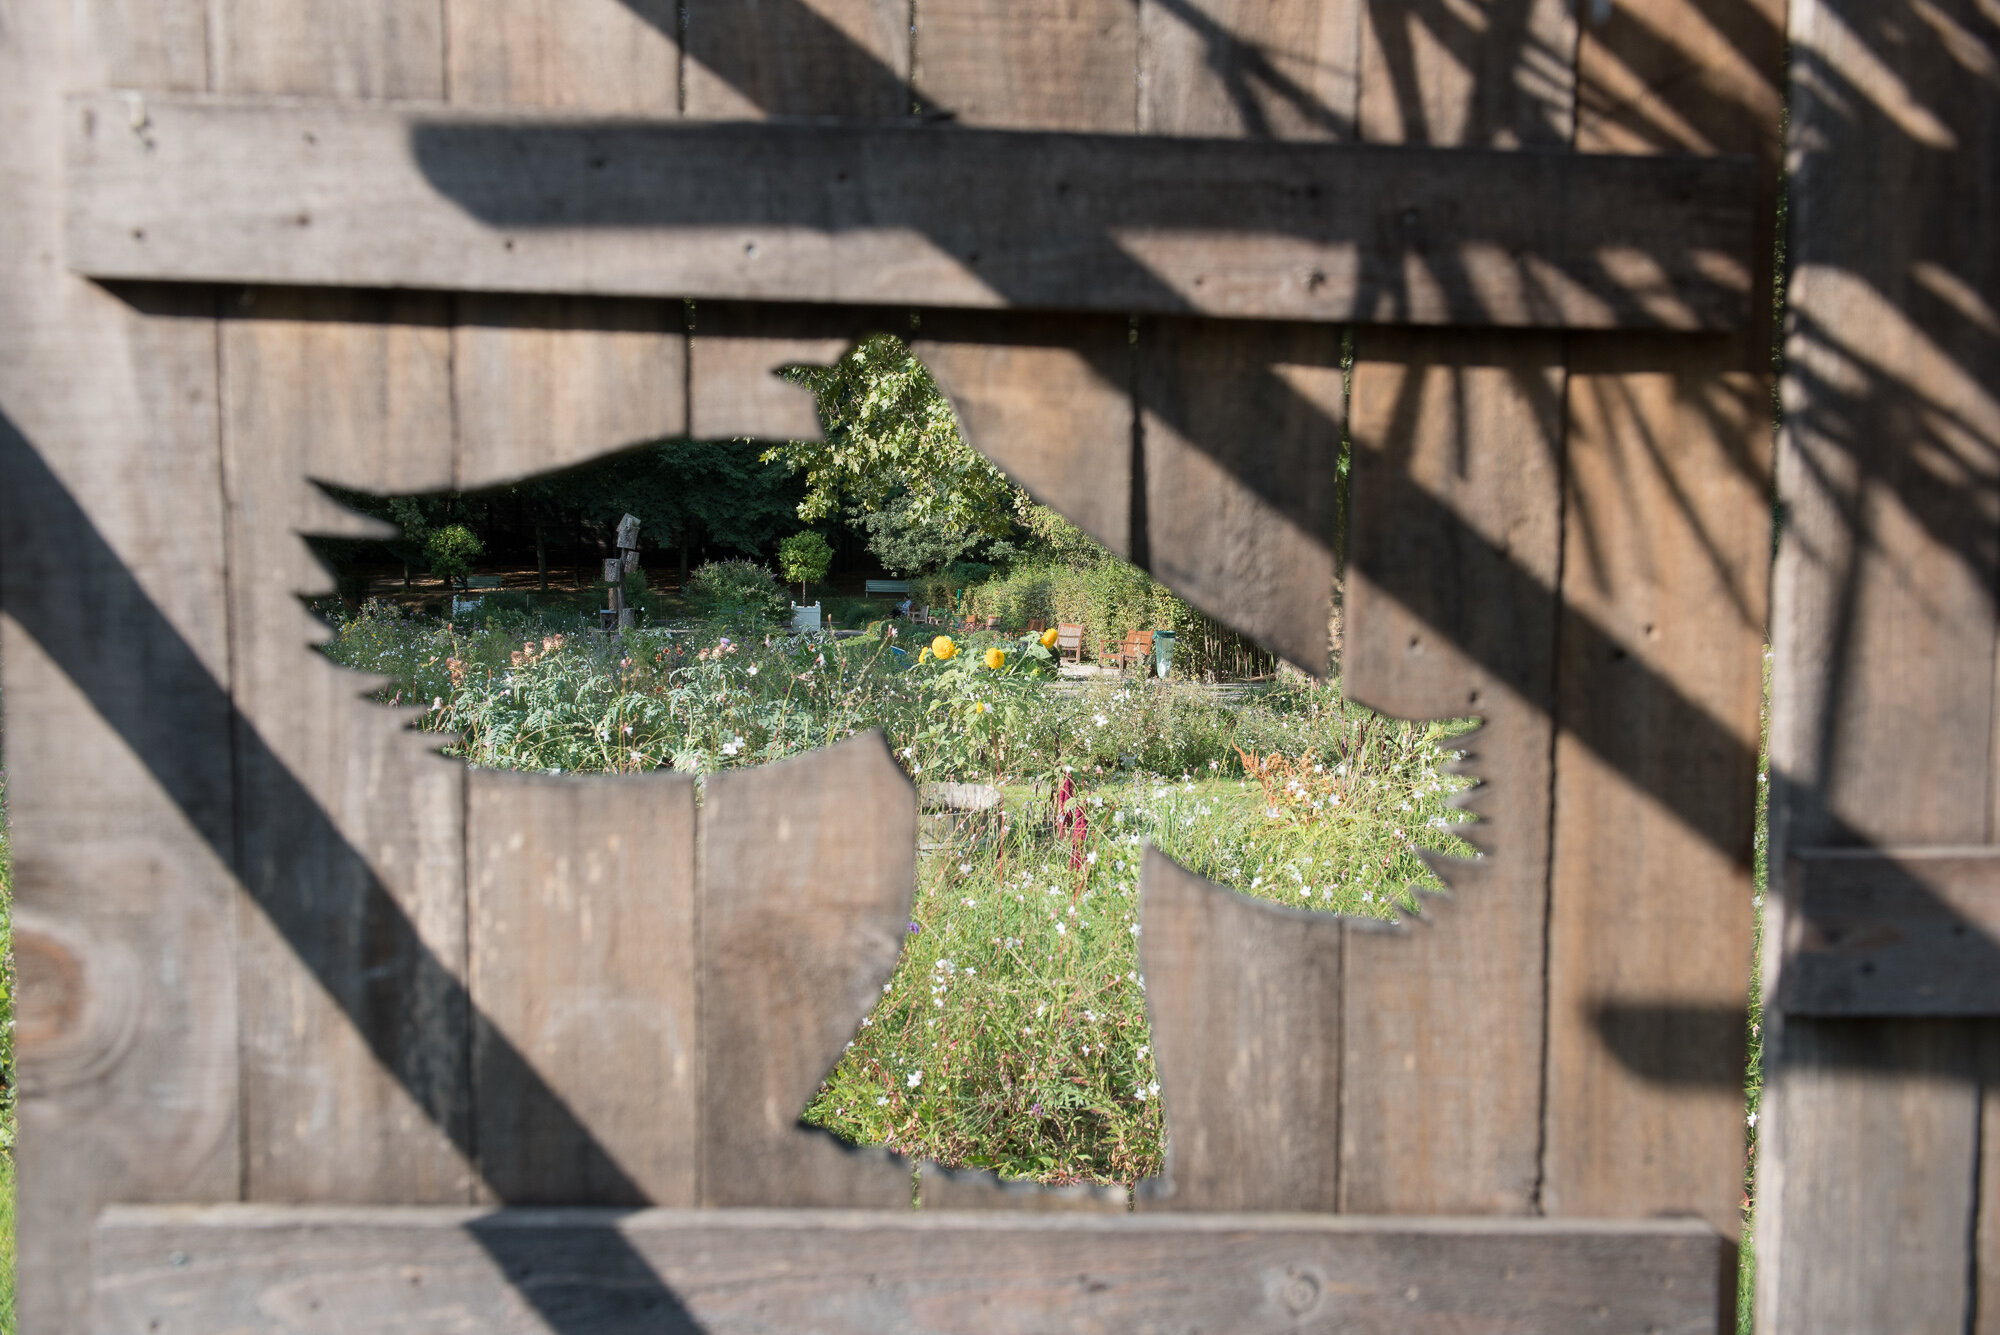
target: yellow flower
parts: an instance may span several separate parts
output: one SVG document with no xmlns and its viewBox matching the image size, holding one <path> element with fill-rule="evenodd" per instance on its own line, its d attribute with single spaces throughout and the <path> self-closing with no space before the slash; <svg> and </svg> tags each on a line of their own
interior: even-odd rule
<svg viewBox="0 0 2000 1335">
<path fill-rule="evenodd" d="M 997 647 L 991 647 L 984 653 L 983 660 L 988 669 L 998 671 L 1003 667 L 1006 657 L 1005 652 Z"/>
<path fill-rule="evenodd" d="M 1058 638 L 1058 631 L 1054 628 L 1049 628 L 1041 634 L 1039 641 L 1043 648 L 1054 648 Z"/>
<path fill-rule="evenodd" d="M 957 647 L 951 637 L 942 635 L 935 638 L 930 646 L 933 656 L 941 661 L 947 661 L 957 654 Z"/>
</svg>

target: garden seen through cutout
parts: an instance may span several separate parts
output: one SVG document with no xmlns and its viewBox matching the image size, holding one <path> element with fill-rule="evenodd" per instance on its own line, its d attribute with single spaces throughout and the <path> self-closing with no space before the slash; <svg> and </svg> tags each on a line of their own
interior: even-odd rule
<svg viewBox="0 0 2000 1335">
<path fill-rule="evenodd" d="M 914 907 L 897 971 L 802 1117 L 845 1140 L 1017 1179 L 1128 1184 L 1160 1173 L 1165 1129 L 1139 962 L 1139 865 L 1149 842 L 1198 875 L 1291 908 L 1380 918 L 1414 909 L 1416 890 L 1437 886 L 1422 853 L 1462 853 L 1450 741 L 1465 725 L 1396 722 L 1344 701 L 1337 681 L 1311 682 L 1202 615 L 1024 494 L 966 445 L 930 375 L 894 338 L 875 337 L 832 367 L 791 371 L 818 395 L 824 440 L 763 446 L 739 441 L 655 441 L 584 466 L 472 495 L 339 498 L 403 527 L 388 542 L 319 541 L 340 592 L 315 604 L 335 627 L 324 650 L 339 663 L 388 678 L 381 701 L 420 709 L 417 723 L 472 766 L 560 773 L 712 772 L 776 762 L 878 727 L 922 800 Z M 623 584 L 636 624 L 619 636 L 599 629 L 615 527 L 626 513 L 641 518 L 641 569 Z M 779 573 L 781 544 L 803 531 L 824 537 L 832 567 L 805 582 L 823 628 L 794 631 L 800 569 Z M 1101 666 L 1132 629 L 1175 631 L 1169 665 Z M 1082 663 L 1065 663 L 1054 631 L 1080 625 Z M 868 578 L 900 579 L 908 589 L 867 596 Z"/>
</svg>

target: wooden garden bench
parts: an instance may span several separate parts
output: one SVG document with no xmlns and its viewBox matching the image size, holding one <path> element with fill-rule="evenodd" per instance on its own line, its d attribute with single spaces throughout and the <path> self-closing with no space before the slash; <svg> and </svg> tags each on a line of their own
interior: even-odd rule
<svg viewBox="0 0 2000 1335">
<path fill-rule="evenodd" d="M 1154 632 L 1150 630 L 1132 630 L 1127 633 L 1122 643 L 1115 651 L 1108 651 L 1101 646 L 1098 653 L 1098 663 L 1114 665 L 1122 669 L 1136 662 L 1143 664 L 1151 659 L 1154 649 Z"/>
</svg>

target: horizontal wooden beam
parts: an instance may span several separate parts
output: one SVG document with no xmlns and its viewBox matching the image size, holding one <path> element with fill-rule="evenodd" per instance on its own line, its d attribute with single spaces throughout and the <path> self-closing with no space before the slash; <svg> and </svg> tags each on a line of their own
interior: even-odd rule
<svg viewBox="0 0 2000 1335">
<path fill-rule="evenodd" d="M 1792 857 L 1787 868 L 1785 948 L 1778 994 L 1780 1007 L 1789 1013 L 1817 1016 L 2000 1016 L 2000 847 L 1910 849 L 1805 849 Z"/>
<path fill-rule="evenodd" d="M 497 1335 L 645 1330 L 727 1332 L 1118 1331 L 1475 1330 L 1488 1334 L 1625 1331 L 1696 1335 L 1721 1331 L 1734 1282 L 1734 1248 L 1698 1221 L 1427 1220 L 1295 1215 L 1076 1216 L 823 1210 L 616 1211 L 227 1206 L 114 1208 L 99 1221 L 94 1242 L 96 1329 L 186 1335 L 250 1329 L 293 1335 L 391 1329 L 410 1335 L 476 1330 Z"/>
<path fill-rule="evenodd" d="M 554 114 L 474 113 L 429 104 L 346 104 L 98 92 L 73 97 L 68 116 L 68 259 L 79 273 L 116 279 L 593 294 L 1459 325 L 1720 330 L 1739 327 L 1750 309 L 1756 179 L 1745 158 L 1622 156 L 996 131 L 943 125 L 591 120 Z"/>
</svg>

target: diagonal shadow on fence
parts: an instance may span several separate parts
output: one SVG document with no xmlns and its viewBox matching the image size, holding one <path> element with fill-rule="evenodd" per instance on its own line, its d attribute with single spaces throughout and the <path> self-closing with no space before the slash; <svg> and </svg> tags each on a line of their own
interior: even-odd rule
<svg viewBox="0 0 2000 1335">
<path fill-rule="evenodd" d="M 457 1031 L 475 1025 L 496 1078 L 505 1080 L 537 1123 L 550 1129 L 607 1198 L 637 1207 L 647 1203 L 643 1193 L 514 1045 L 475 1008 L 467 990 L 420 938 L 417 928 L 361 855 L 245 717 L 12 420 L 0 412 L 0 530 L 7 542 L 0 606 L 70 680 L 148 771 L 222 863 L 238 869 L 238 883 L 350 1020 L 378 1060 L 469 1162 L 475 1160 L 474 1130 L 454 1072 L 439 1072 L 413 1016 L 443 1016 Z M 244 868 L 224 794 L 234 785 L 221 747 L 191 746 L 181 723 L 189 715 L 227 719 L 242 763 L 265 788 L 274 816 L 316 855 L 337 859 L 338 883 L 364 885 L 364 968 L 332 957 L 318 920 L 284 876 L 256 876 Z M 609 1213 L 594 1215 L 577 1242 L 620 1280 L 598 1299 L 646 1315 L 649 1329 L 696 1331 L 700 1327 L 613 1224 Z M 521 1252 L 517 1233 L 474 1226 L 470 1230 L 516 1288 L 557 1332 L 600 1331 L 606 1312 L 532 1278 L 536 1259 Z M 143 688 L 135 691 L 122 663 L 146 663 Z"/>
</svg>

